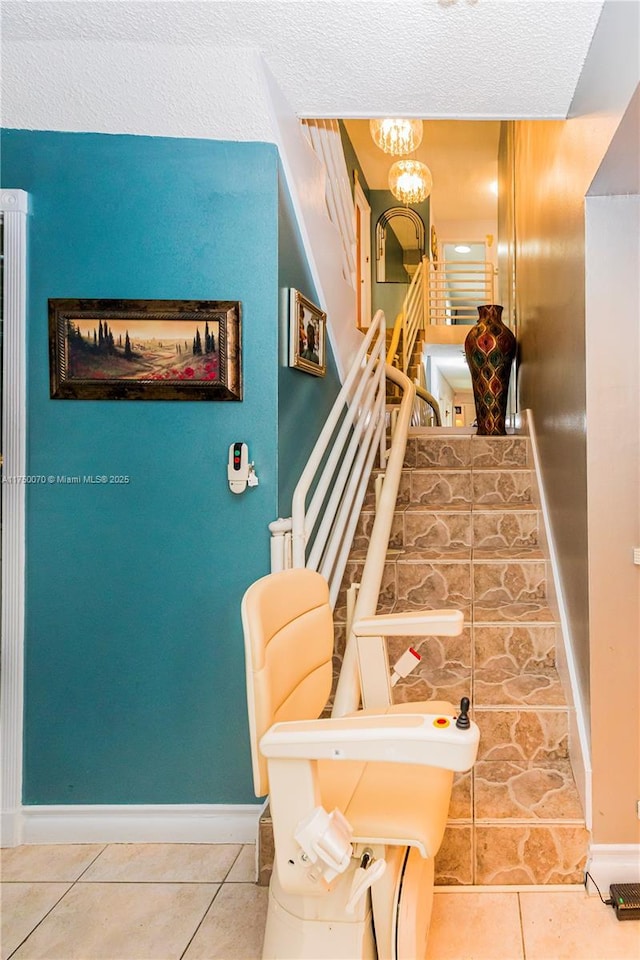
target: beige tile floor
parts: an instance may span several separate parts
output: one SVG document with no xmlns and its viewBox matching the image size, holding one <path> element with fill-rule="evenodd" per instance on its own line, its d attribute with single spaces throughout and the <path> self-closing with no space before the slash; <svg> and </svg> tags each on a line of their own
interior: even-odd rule
<svg viewBox="0 0 640 960">
<path fill-rule="evenodd" d="M 81 845 L 26 846 L 1 851 L 1 960 L 256 960 L 260 957 L 267 891 L 255 885 L 255 850 L 252 845 L 154 844 L 89 844 Z M 618 923 L 612 910 L 578 889 L 548 892 L 456 890 L 436 891 L 427 960 L 640 960 L 640 922 Z"/>
</svg>

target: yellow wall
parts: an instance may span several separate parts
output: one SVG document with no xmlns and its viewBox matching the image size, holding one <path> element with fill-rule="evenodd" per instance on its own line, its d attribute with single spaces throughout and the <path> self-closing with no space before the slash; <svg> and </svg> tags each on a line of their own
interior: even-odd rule
<svg viewBox="0 0 640 960">
<path fill-rule="evenodd" d="M 635 807 L 640 783 L 637 705 L 640 695 L 637 628 L 616 622 L 622 611 L 610 609 L 609 622 L 601 614 L 606 598 L 598 597 L 598 626 L 589 633 L 589 581 L 597 593 L 596 561 L 590 557 L 590 532 L 588 506 L 588 486 L 595 481 L 588 468 L 587 395 L 603 388 L 590 381 L 585 356 L 585 198 L 621 120 L 622 110 L 586 114 L 564 121 L 522 121 L 514 123 L 512 148 L 501 152 L 502 176 L 508 178 L 508 165 L 513 162 L 515 193 L 516 308 L 520 358 L 518 379 L 519 407 L 533 410 L 553 534 L 558 557 L 582 699 L 591 720 L 594 816 L 593 835 L 594 843 L 637 843 L 640 839 Z M 638 534 L 631 525 L 628 541 L 607 544 L 613 558 L 629 566 L 632 538 Z M 607 658 L 616 658 L 616 669 L 593 669 Z M 615 306 L 604 320 L 616 334 Z M 618 719 L 630 712 L 627 738 Z M 628 475 L 638 466 L 627 461 L 621 465 Z M 638 609 L 637 585 L 635 596 L 629 597 L 630 609 Z M 608 643 L 612 630 L 620 639 L 616 644 Z M 621 346 L 612 338 L 608 349 L 619 350 Z M 600 338 L 599 349 L 607 349 L 607 337 Z M 611 424 L 611 429 L 624 430 L 623 423 Z M 607 512 L 607 501 L 603 498 L 599 510 Z M 589 271 L 600 269 L 589 260 Z"/>
</svg>

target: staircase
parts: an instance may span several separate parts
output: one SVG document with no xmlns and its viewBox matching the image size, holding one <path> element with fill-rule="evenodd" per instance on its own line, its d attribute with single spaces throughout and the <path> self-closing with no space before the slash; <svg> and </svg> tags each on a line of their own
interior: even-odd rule
<svg viewBox="0 0 640 960">
<path fill-rule="evenodd" d="M 405 372 L 409 379 L 424 390 L 424 370 L 422 362 L 423 348 L 422 332 L 420 331 L 413 345 Z M 427 396 L 435 402 L 435 398 L 426 392 L 416 397 L 411 422 L 413 426 L 434 426 L 440 422 L 436 418 L 436 413 L 429 402 L 425 402 Z M 403 338 L 403 329 L 399 328 L 399 337 L 393 356 L 389 353 L 395 332 L 393 328 L 387 328 L 386 335 L 387 362 L 402 370 Z M 386 393 L 387 413 L 400 403 L 400 391 L 392 382 L 387 381 Z"/>
<path fill-rule="evenodd" d="M 457 703 L 464 694 L 470 696 L 481 735 L 480 751 L 473 772 L 458 777 L 454 785 L 449 822 L 435 868 L 438 884 L 529 884 L 582 883 L 588 836 L 568 757 L 568 710 L 555 666 L 556 624 L 547 601 L 546 563 L 540 544 L 539 513 L 535 501 L 535 476 L 529 464 L 528 440 L 519 437 L 485 438 L 454 432 L 415 430 L 410 435 L 379 602 L 379 612 L 416 607 L 457 607 L 465 612 L 464 634 L 451 638 L 424 638 L 418 648 L 423 657 L 419 669 L 393 688 L 396 701 L 440 698 Z M 336 607 L 336 672 L 346 637 L 346 588 L 359 580 L 374 514 L 373 482 L 362 512 Z M 389 641 L 389 659 L 392 664 L 409 644 L 401 639 Z"/>
</svg>

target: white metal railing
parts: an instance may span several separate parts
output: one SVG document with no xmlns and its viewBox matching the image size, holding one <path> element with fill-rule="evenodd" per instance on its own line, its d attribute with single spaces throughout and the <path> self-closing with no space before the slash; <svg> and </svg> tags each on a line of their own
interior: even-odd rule
<svg viewBox="0 0 640 960">
<path fill-rule="evenodd" d="M 411 362 L 415 343 L 419 332 L 423 330 L 427 322 L 426 309 L 427 300 L 426 295 L 426 279 L 428 267 L 428 258 L 423 257 L 420 264 L 413 277 L 402 307 L 402 370 L 407 375 Z"/>
<path fill-rule="evenodd" d="M 342 239 L 342 268 L 344 277 L 355 289 L 356 279 L 356 252 L 355 213 L 348 172 L 343 150 L 338 120 L 306 119 L 301 121 L 303 129 L 307 132 L 309 141 L 326 169 L 325 188 L 325 195 L 327 210 L 330 219 L 337 228 Z"/>
<path fill-rule="evenodd" d="M 396 365 L 395 360 L 400 343 L 402 340 L 402 360 L 399 367 L 407 376 L 411 364 L 415 343 L 420 331 L 424 330 L 427 320 L 427 290 L 425 282 L 428 268 L 428 261 L 424 256 L 413 277 L 400 312 L 397 316 L 387 354 L 387 364 Z"/>
<path fill-rule="evenodd" d="M 428 272 L 428 315 L 431 324 L 474 324 L 478 319 L 477 308 L 480 304 L 494 303 L 494 267 L 490 262 L 480 261 L 431 261 Z"/>
<path fill-rule="evenodd" d="M 435 397 L 427 390 L 424 384 L 424 367 L 420 365 L 418 377 L 414 379 L 416 394 L 411 422 L 411 426 L 442 426 L 439 404 Z"/>
<path fill-rule="evenodd" d="M 428 280 L 429 261 L 424 257 L 415 273 L 399 314 L 396 321 L 387 353 L 387 364 L 394 366 L 399 345 L 402 339 L 402 363 L 400 368 L 406 376 L 410 375 L 416 341 L 428 322 Z M 441 426 L 441 417 L 438 402 L 426 389 L 423 365 L 418 361 L 418 376 L 413 378 L 417 390 L 411 424 L 415 426 L 432 425 Z M 427 408 L 431 408 L 430 414 Z"/>
<path fill-rule="evenodd" d="M 335 604 L 376 454 L 380 455 L 380 464 L 383 468 L 386 462 L 385 421 L 385 317 L 379 310 L 372 323 L 294 491 L 291 518 L 277 520 L 270 524 L 272 571 L 295 567 L 306 567 L 319 571 L 329 583 L 331 603 Z"/>
</svg>

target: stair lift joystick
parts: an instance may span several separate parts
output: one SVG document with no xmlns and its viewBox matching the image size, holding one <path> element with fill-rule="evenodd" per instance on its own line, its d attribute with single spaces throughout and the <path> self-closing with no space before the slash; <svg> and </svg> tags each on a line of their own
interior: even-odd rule
<svg viewBox="0 0 640 960">
<path fill-rule="evenodd" d="M 471 724 L 468 714 L 470 706 L 470 700 L 466 697 L 462 697 L 460 705 L 460 711 L 456 721 L 456 727 L 459 729 L 469 729 Z"/>
</svg>

